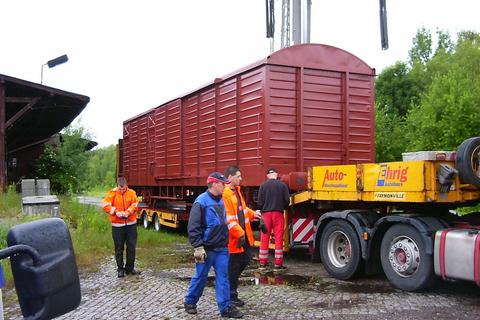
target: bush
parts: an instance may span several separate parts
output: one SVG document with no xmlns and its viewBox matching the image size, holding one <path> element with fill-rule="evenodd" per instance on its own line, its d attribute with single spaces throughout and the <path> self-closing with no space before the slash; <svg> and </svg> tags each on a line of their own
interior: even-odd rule
<svg viewBox="0 0 480 320">
<path fill-rule="evenodd" d="M 0 218 L 12 217 L 16 217 L 22 212 L 21 205 L 21 195 L 15 192 L 15 185 L 10 185 L 5 193 L 0 192 Z"/>
</svg>

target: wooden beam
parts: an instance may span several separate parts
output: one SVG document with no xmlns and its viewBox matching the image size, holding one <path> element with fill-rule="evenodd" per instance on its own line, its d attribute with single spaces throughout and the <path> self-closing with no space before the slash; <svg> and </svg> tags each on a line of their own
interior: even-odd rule
<svg viewBox="0 0 480 320">
<path fill-rule="evenodd" d="M 6 103 L 29 103 L 32 99 L 33 97 L 5 97 Z"/>
<path fill-rule="evenodd" d="M 32 99 L 31 99 L 29 103 L 26 105 L 6 122 L 5 127 L 8 128 L 17 120 L 23 115 L 31 109 L 40 99 L 40 97 L 36 97 Z"/>
<path fill-rule="evenodd" d="M 0 82 L 0 192 L 5 191 L 6 189 L 6 178 L 7 174 L 6 169 L 7 171 L 6 160 L 7 162 L 6 153 L 6 127 L 5 123 L 6 119 L 6 112 L 5 89 L 5 84 Z"/>
</svg>

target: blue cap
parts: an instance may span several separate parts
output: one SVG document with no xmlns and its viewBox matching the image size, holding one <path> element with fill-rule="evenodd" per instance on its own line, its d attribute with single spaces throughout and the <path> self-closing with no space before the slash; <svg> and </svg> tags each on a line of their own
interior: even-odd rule
<svg viewBox="0 0 480 320">
<path fill-rule="evenodd" d="M 221 182 L 225 184 L 229 184 L 230 182 L 224 175 L 219 172 L 214 172 L 210 174 L 207 179 L 207 183 L 217 182 Z"/>
</svg>

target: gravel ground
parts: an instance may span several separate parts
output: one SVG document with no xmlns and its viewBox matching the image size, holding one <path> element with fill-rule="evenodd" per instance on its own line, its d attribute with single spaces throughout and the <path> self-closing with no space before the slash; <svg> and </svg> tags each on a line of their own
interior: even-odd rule
<svg viewBox="0 0 480 320">
<path fill-rule="evenodd" d="M 349 281 L 341 281 L 329 277 L 320 264 L 311 264 L 304 253 L 287 255 L 285 263 L 288 268 L 287 272 L 277 275 L 270 271 L 260 273 L 256 268 L 257 262 L 253 261 L 241 278 L 240 297 L 246 301 L 246 306 L 242 308 L 246 319 L 421 319 L 477 319 L 480 312 L 480 289 L 471 283 L 461 282 L 440 282 L 438 286 L 430 291 L 421 293 L 404 292 L 391 286 L 384 276 L 367 277 Z M 216 305 L 213 287 L 213 275 L 198 306 L 198 316 L 190 316 L 183 311 L 183 298 L 186 292 L 189 280 L 193 272 L 193 265 L 180 266 L 176 269 L 162 270 L 145 269 L 140 276 L 130 276 L 121 279 L 117 278 L 112 257 L 103 262 L 97 273 L 82 273 L 80 277 L 82 293 L 82 304 L 75 310 L 58 319 L 161 319 L 220 319 Z M 4 290 L 5 312 L 5 319 L 21 319 L 19 307 L 12 298 L 15 294 L 14 290 Z"/>
</svg>

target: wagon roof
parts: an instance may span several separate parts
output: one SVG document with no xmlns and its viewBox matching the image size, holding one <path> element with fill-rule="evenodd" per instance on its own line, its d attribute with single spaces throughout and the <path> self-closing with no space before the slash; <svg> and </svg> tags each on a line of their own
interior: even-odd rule
<svg viewBox="0 0 480 320">
<path fill-rule="evenodd" d="M 213 85 L 216 83 L 227 80 L 238 75 L 263 65 L 279 65 L 309 68 L 333 71 L 340 71 L 375 76 L 375 69 L 371 67 L 361 59 L 345 50 L 333 46 L 322 44 L 301 44 L 288 47 L 272 53 L 265 58 L 237 70 L 222 77 L 217 78 L 195 89 L 161 104 L 163 105 L 178 99 L 191 95 L 199 90 Z M 142 113 L 124 121 L 126 123 L 131 121 L 148 113 L 158 107 L 154 107 Z"/>
</svg>

